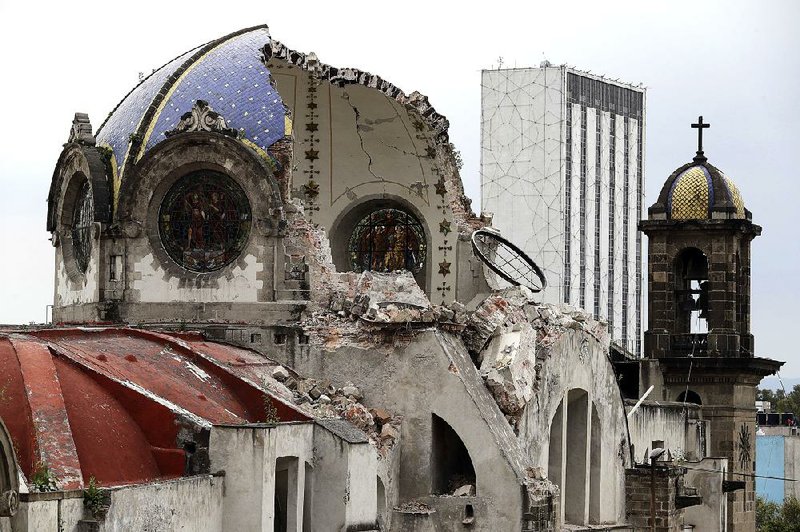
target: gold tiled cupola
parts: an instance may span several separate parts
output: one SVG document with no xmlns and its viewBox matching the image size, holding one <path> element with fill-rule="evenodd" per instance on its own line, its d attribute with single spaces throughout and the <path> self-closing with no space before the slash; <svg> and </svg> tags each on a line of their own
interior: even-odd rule
<svg viewBox="0 0 800 532">
<path fill-rule="evenodd" d="M 720 170 L 709 163 L 702 150 L 702 130 L 710 126 L 700 118 L 697 123 L 691 126 L 698 129 L 698 151 L 692 161 L 675 170 L 666 181 L 656 202 L 647 210 L 650 220 L 673 220 L 677 221 L 700 220 L 721 220 L 732 219 L 751 220 L 751 213 L 746 209 L 740 192 L 734 183 Z"/>
</svg>

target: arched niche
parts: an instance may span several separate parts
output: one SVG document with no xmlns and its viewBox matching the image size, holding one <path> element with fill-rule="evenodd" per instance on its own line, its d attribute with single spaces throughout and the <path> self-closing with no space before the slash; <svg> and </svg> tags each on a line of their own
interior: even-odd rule
<svg viewBox="0 0 800 532">
<path fill-rule="evenodd" d="M 384 195 L 379 197 L 366 197 L 352 206 L 336 219 L 329 233 L 333 261 L 338 271 L 395 271 L 401 269 L 410 270 L 421 288 L 426 291 L 431 270 L 431 236 L 423 215 L 410 203 L 399 197 Z"/>
<path fill-rule="evenodd" d="M 687 390 L 681 392 L 676 399 L 677 402 L 697 404 L 698 405 L 702 405 L 702 401 L 699 394 L 693 390 Z"/>
<path fill-rule="evenodd" d="M 455 489 L 466 484 L 472 484 L 477 489 L 475 470 L 469 452 L 461 439 L 454 429 L 444 419 L 432 413 L 431 460 L 431 490 L 433 494 L 440 495 L 450 494 Z"/>
<path fill-rule="evenodd" d="M 551 420 L 550 427 L 548 457 L 548 478 L 560 488 L 562 494 L 561 509 L 563 518 L 566 523 L 577 525 L 603 522 L 607 509 L 603 507 L 604 501 L 603 490 L 610 485 L 609 478 L 603 478 L 605 462 L 609 458 L 603 454 L 603 427 L 598 408 L 586 390 L 574 387 L 566 392 Z"/>
<path fill-rule="evenodd" d="M 710 311 L 709 300 L 709 262 L 705 253 L 696 247 L 688 247 L 681 250 L 676 256 L 674 262 L 674 285 L 676 320 L 676 332 L 702 334 L 708 332 L 708 323 Z"/>
<path fill-rule="evenodd" d="M 19 490 L 18 477 L 18 468 L 11 436 L 1 418 L 0 421 L 0 517 L 10 517 L 14 515 L 18 508 L 18 494 Z"/>
</svg>

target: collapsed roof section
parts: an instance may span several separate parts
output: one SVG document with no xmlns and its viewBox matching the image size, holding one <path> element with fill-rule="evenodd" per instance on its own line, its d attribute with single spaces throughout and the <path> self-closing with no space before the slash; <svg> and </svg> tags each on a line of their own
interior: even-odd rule
<svg viewBox="0 0 800 532">
<path fill-rule="evenodd" d="M 253 352 L 232 346 L 209 343 L 198 334 L 166 334 L 127 328 L 73 328 L 30 331 L 0 334 L 0 380 L 3 384 L 0 416 L 8 426 L 22 471 L 29 480 L 40 471 L 49 471 L 58 489 L 81 489 L 92 475 L 102 485 L 128 484 L 198 473 L 208 468 L 208 436 L 211 425 L 310 420 L 309 416 L 293 405 L 291 395 L 268 374 L 276 364 Z"/>
</svg>

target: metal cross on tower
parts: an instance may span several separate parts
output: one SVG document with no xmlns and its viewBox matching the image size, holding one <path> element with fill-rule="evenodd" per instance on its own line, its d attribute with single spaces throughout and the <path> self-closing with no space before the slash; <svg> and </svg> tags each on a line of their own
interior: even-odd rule
<svg viewBox="0 0 800 532">
<path fill-rule="evenodd" d="M 705 161 L 707 160 L 704 155 L 702 144 L 702 135 L 703 129 L 711 128 L 710 124 L 703 122 L 703 117 L 699 115 L 698 122 L 691 124 L 691 128 L 698 129 L 698 147 L 697 154 L 695 158 L 696 161 L 700 160 Z"/>
</svg>

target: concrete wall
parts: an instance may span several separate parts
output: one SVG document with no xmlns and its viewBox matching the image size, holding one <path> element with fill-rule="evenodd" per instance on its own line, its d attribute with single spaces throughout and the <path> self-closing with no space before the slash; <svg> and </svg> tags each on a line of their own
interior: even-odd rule
<svg viewBox="0 0 800 532">
<path fill-rule="evenodd" d="M 634 460 L 638 463 L 646 463 L 645 454 L 652 450 L 654 441 L 663 442 L 662 448 L 669 450 L 671 457 L 675 459 L 698 460 L 706 457 L 703 438 L 706 442 L 710 436 L 708 432 L 708 423 L 700 419 L 700 406 L 690 404 L 650 401 L 644 401 L 628 419 L 631 442 L 634 449 Z M 627 401 L 627 411 L 630 411 L 635 402 Z"/>
<path fill-rule="evenodd" d="M 276 525 L 275 495 L 276 491 L 276 470 L 288 467 L 287 507 L 287 526 L 292 532 L 342 530 L 351 527 L 360 530 L 369 530 L 375 526 L 377 518 L 376 481 L 377 476 L 376 451 L 364 438 L 354 443 L 321 426 L 310 423 L 285 423 L 274 426 L 259 425 L 215 426 L 212 430 L 210 440 L 211 471 L 225 471 L 225 492 L 222 504 L 222 525 L 224 530 L 272 531 Z"/>
<path fill-rule="evenodd" d="M 532 462 L 547 472 L 550 460 L 551 430 L 555 430 L 553 423 L 562 402 L 567 405 L 572 391 L 583 391 L 588 395 L 587 404 L 596 410 L 596 417 L 591 423 L 599 422 L 599 431 L 589 423 L 591 413 L 584 414 L 588 431 L 584 431 L 586 442 L 581 444 L 589 453 L 584 459 L 586 463 L 587 493 L 586 501 L 588 522 L 601 523 L 619 523 L 625 520 L 625 467 L 630 465 L 628 431 L 623 403 L 607 353 L 608 345 L 583 331 L 567 329 L 558 339 L 547 340 L 549 345 L 538 349 L 537 362 L 542 364 L 537 376 L 540 390 L 526 406 L 521 418 L 519 428 L 520 443 L 526 451 Z M 555 445 L 565 446 L 565 451 L 572 445 L 580 444 L 568 434 L 566 441 L 553 440 Z M 554 482 L 564 487 L 559 478 L 549 478 Z M 592 475 L 599 482 L 591 483 Z M 572 497 L 568 490 L 564 497 Z M 590 472 L 593 465 L 595 473 Z"/>
<path fill-rule="evenodd" d="M 175 480 L 121 488 L 111 491 L 111 504 L 102 526 L 101 530 L 109 532 L 120 532 L 140 530 L 217 532 L 225 530 L 222 519 L 224 479 L 220 477 L 208 476 L 195 476 Z"/>
<path fill-rule="evenodd" d="M 780 478 L 797 478 L 788 474 L 786 464 L 795 470 L 794 461 L 797 457 L 797 446 L 791 438 L 780 435 L 756 435 L 756 474 L 764 476 L 770 476 Z M 784 497 L 793 494 L 792 486 L 786 489 L 785 485 L 796 484 L 789 482 L 785 483 L 781 480 L 765 478 L 757 478 L 755 482 L 756 494 L 766 500 L 780 504 L 784 502 Z"/>
<path fill-rule="evenodd" d="M 80 490 L 65 492 L 41 493 L 21 494 L 19 511 L 10 520 L 11 529 L 15 532 L 79 532 L 78 524 L 84 517 L 83 492 Z"/>
<path fill-rule="evenodd" d="M 684 480 L 687 487 L 696 488 L 702 497 L 702 504 L 688 507 L 684 511 L 684 524 L 693 525 L 696 532 L 712 532 L 723 531 L 727 529 L 727 494 L 723 492 L 723 487 L 722 483 L 728 468 L 728 460 L 723 458 L 706 458 L 702 460 L 677 464 L 686 467 L 686 472 Z"/>
<path fill-rule="evenodd" d="M 471 359 L 460 341 L 446 333 L 430 330 L 415 331 L 413 341 L 401 338 L 392 344 L 365 348 L 347 344 L 332 346 L 328 349 L 313 347 L 307 358 L 295 358 L 296 368 L 299 372 L 341 383 L 352 381 L 362 390 L 365 405 L 384 408 L 396 415 L 402 415 L 398 502 L 421 500 L 434 507 L 445 497 L 430 497 L 432 490 L 432 414 L 436 414 L 451 426 L 466 447 L 477 475 L 477 497 L 485 502 L 485 514 L 476 506 L 474 530 L 512 530 L 520 526 L 522 507 L 521 479 L 525 478 L 528 464 L 517 443 L 513 432 L 486 388 Z"/>
</svg>

